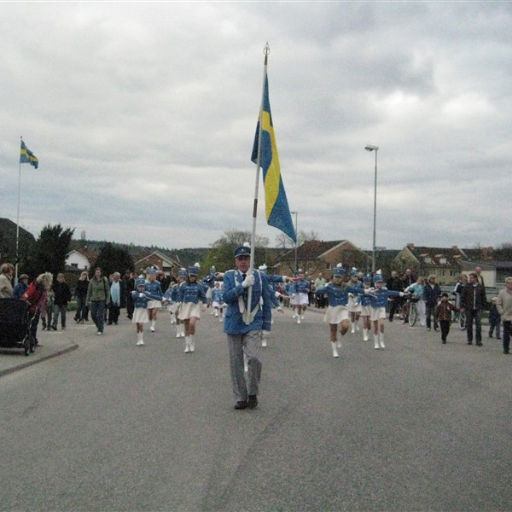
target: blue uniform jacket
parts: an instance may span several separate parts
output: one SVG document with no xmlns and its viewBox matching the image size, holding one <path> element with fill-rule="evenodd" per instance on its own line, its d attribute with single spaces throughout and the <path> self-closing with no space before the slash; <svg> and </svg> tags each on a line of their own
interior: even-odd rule
<svg viewBox="0 0 512 512">
<path fill-rule="evenodd" d="M 196 304 L 200 301 L 205 305 L 207 301 L 204 287 L 201 283 L 195 282 L 185 282 L 180 285 L 179 290 L 179 296 L 178 301 L 184 303 L 192 303 Z"/>
<path fill-rule="evenodd" d="M 212 301 L 217 302 L 220 304 L 224 303 L 223 302 L 223 292 L 222 290 L 218 288 L 214 288 L 212 291 Z"/>
<path fill-rule="evenodd" d="M 145 290 L 150 300 L 162 300 L 162 293 L 161 286 L 159 282 L 155 280 L 155 281 L 150 282 L 146 282 L 145 286 Z"/>
<path fill-rule="evenodd" d="M 135 290 L 131 292 L 132 297 L 134 306 L 136 308 L 142 308 L 146 309 L 148 304 L 149 300 L 153 300 L 146 291 L 142 292 L 141 292 Z M 142 293 L 143 295 L 141 298 L 140 294 Z"/>
<path fill-rule="evenodd" d="M 292 282 L 289 293 L 291 294 L 300 293 L 309 293 L 310 287 L 310 283 L 306 280 L 303 279 Z"/>
<path fill-rule="evenodd" d="M 316 290 L 315 293 L 317 295 L 328 295 L 328 305 L 332 307 L 341 306 L 346 306 L 348 302 L 348 293 L 359 294 L 363 293 L 363 288 L 359 286 L 356 287 L 346 286 L 343 288 L 331 282 L 325 286 Z"/>
<path fill-rule="evenodd" d="M 370 304 L 372 308 L 376 308 L 385 307 L 387 303 L 388 298 L 392 296 L 393 297 L 400 296 L 401 292 L 397 291 L 389 290 L 383 288 L 381 289 L 374 289 L 370 295 Z"/>
<path fill-rule="evenodd" d="M 270 290 L 268 283 L 267 276 L 259 271 L 254 270 L 255 280 L 252 288 L 251 309 L 258 307 L 257 312 L 253 320 L 250 324 L 245 324 L 239 306 L 239 297 L 243 297 L 245 308 L 247 305 L 248 289 L 243 288 L 241 284 L 243 280 L 241 273 L 237 270 L 230 270 L 224 274 L 224 300 L 228 306 L 225 317 L 224 330 L 226 334 L 236 335 L 245 334 L 250 331 L 259 330 L 271 331 L 271 303 Z"/>
</svg>

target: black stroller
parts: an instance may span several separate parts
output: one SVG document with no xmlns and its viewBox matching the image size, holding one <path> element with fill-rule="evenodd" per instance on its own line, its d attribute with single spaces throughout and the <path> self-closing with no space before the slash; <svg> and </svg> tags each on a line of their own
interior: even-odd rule
<svg viewBox="0 0 512 512">
<path fill-rule="evenodd" d="M 31 323 L 35 320 L 35 315 L 31 315 L 28 310 L 29 306 L 25 301 L 14 298 L 2 298 L 0 301 L 0 347 L 9 348 L 23 348 L 26 356 L 30 353 L 34 352 L 35 342 L 30 332 Z"/>
</svg>

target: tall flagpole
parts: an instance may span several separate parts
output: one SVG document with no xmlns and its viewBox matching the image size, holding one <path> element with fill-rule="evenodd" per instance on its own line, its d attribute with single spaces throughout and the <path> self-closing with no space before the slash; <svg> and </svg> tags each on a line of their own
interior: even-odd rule
<svg viewBox="0 0 512 512">
<path fill-rule="evenodd" d="M 16 257 L 15 266 L 15 278 L 14 283 L 17 284 L 18 280 L 19 244 L 19 229 L 20 213 L 21 191 L 21 159 L 18 154 L 19 168 L 18 191 L 17 213 L 16 230 L 16 248 L 15 253 Z M 21 146 L 22 136 L 20 136 L 20 148 Z"/>
<path fill-rule="evenodd" d="M 255 189 L 253 207 L 253 219 L 251 237 L 251 248 L 250 257 L 249 276 L 253 271 L 254 267 L 255 251 L 257 213 L 258 205 L 259 183 L 261 156 L 261 146 L 262 128 L 263 112 L 265 88 L 265 83 L 267 72 L 268 56 L 270 52 L 270 47 L 267 41 L 264 50 L 264 61 L 263 80 L 261 101 L 259 115 L 258 132 L 258 142 L 257 153 L 256 172 Z M 251 323 L 252 295 L 252 285 L 248 291 L 248 298 L 247 309 L 244 313 L 244 322 L 247 324 Z"/>
</svg>

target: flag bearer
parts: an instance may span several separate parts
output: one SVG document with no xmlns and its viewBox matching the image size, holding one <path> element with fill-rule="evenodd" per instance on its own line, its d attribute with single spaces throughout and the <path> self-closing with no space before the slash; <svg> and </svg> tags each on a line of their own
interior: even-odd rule
<svg viewBox="0 0 512 512">
<path fill-rule="evenodd" d="M 224 331 L 227 335 L 228 341 L 232 387 L 236 403 L 235 409 L 257 408 L 258 402 L 258 395 L 262 366 L 260 350 L 261 344 L 261 330 L 271 330 L 271 304 L 270 291 L 266 275 L 256 270 L 249 272 L 251 248 L 245 244 L 234 250 L 236 269 L 227 271 L 224 275 L 224 299 L 227 305 L 227 310 L 224 325 Z M 247 357 L 248 364 L 247 381 L 244 372 L 244 352 Z M 248 296 L 251 290 L 251 306 L 248 312 Z"/>
</svg>

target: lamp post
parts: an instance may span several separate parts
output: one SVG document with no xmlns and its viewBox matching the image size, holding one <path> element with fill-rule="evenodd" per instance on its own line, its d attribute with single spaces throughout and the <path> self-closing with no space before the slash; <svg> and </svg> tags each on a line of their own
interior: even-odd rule
<svg viewBox="0 0 512 512">
<path fill-rule="evenodd" d="M 295 264 L 294 262 L 295 269 L 295 273 L 298 269 L 297 251 L 298 247 L 298 233 L 297 229 L 298 221 L 298 211 L 291 211 L 290 213 L 295 215 L 295 233 L 296 237 L 295 244 Z"/>
<path fill-rule="evenodd" d="M 370 152 L 375 151 L 375 160 L 374 183 L 374 198 L 373 221 L 373 235 L 372 258 L 372 274 L 375 274 L 375 270 L 376 237 L 376 213 L 377 191 L 377 155 L 379 147 L 374 145 L 366 145 L 364 149 Z"/>
</svg>

